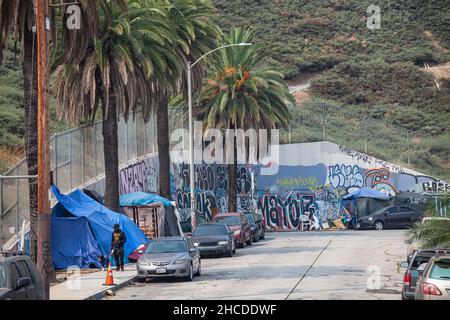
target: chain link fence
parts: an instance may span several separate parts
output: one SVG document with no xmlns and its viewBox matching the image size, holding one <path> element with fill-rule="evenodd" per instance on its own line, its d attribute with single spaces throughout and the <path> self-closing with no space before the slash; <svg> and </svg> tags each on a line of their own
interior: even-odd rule
<svg viewBox="0 0 450 320">
<path fill-rule="evenodd" d="M 100 179 L 104 173 L 104 165 L 102 124 L 100 120 L 92 125 L 77 128 L 56 134 L 51 139 L 51 168 L 53 172 L 53 181 L 63 193 L 68 193 L 75 189 L 87 186 Z M 0 206 L 1 228 L 0 235 L 4 244 L 14 236 L 23 226 L 25 222 L 29 221 L 29 180 L 17 177 L 28 175 L 26 159 L 22 159 L 17 165 L 6 172 L 0 180 Z M 157 139 L 156 116 L 153 114 L 149 122 L 145 124 L 142 114 L 138 113 L 130 116 L 128 123 L 121 116 L 118 123 L 119 153 L 119 165 L 148 154 L 157 152 Z"/>
</svg>

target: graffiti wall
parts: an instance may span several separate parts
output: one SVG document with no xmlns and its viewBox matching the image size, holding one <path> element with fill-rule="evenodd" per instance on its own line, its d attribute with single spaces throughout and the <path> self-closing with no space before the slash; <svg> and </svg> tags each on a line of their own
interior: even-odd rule
<svg viewBox="0 0 450 320">
<path fill-rule="evenodd" d="M 120 195 L 127 194 L 137 192 L 158 192 L 159 184 L 158 178 L 159 176 L 159 163 L 158 158 L 156 155 L 149 157 L 132 164 L 121 169 L 119 173 L 120 187 Z"/>
<path fill-rule="evenodd" d="M 362 187 L 370 188 L 394 196 L 401 192 L 408 192 L 414 189 L 419 193 L 436 193 L 449 192 L 449 185 L 434 178 L 370 156 L 327 142 L 280 146 L 280 153 L 292 155 L 288 157 L 280 156 L 279 171 L 274 175 L 262 175 L 260 166 L 239 166 L 237 174 L 238 210 L 243 212 L 258 209 L 263 214 L 268 229 L 303 230 L 313 229 L 324 222 L 340 218 L 342 213 L 341 197 Z M 218 212 L 228 212 L 228 181 L 227 166 L 219 165 L 200 164 L 195 166 L 196 197 L 198 215 L 207 222 Z M 189 165 L 172 165 L 173 182 L 172 191 L 173 196 L 186 219 L 189 217 L 190 200 Z M 255 179 L 255 190 L 251 190 L 251 175 L 253 171 Z"/>
</svg>

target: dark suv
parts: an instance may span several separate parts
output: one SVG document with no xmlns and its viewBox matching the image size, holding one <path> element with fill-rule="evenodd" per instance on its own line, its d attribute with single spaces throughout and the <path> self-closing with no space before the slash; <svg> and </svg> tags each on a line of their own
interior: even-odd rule
<svg viewBox="0 0 450 320">
<path fill-rule="evenodd" d="M 404 277 L 402 293 L 402 300 L 414 300 L 416 285 L 421 273 L 417 269 L 421 264 L 426 263 L 434 256 L 446 255 L 450 254 L 450 249 L 434 249 L 432 250 L 416 250 L 408 256 L 408 260 L 402 263 L 401 266 L 406 268 L 406 271 Z"/>
<path fill-rule="evenodd" d="M 0 252 L 0 300 L 44 300 L 45 296 L 43 283 L 35 265 L 28 256 L 26 256 L 19 252 Z"/>
</svg>

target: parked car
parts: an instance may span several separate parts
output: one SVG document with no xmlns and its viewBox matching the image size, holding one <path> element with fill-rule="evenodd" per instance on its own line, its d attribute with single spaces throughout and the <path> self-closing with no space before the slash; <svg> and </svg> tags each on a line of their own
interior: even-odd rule
<svg viewBox="0 0 450 320">
<path fill-rule="evenodd" d="M 0 254 L 0 300 L 45 300 L 45 293 L 43 283 L 35 265 L 29 257 L 19 252 L 4 252 Z"/>
<path fill-rule="evenodd" d="M 231 257 L 236 251 L 236 243 L 234 237 L 234 233 L 226 224 L 222 223 L 212 223 L 210 224 L 204 224 L 198 225 L 194 232 L 192 239 L 193 243 L 198 249 L 202 257 L 209 255 L 224 255 Z"/>
<path fill-rule="evenodd" d="M 262 239 L 264 239 L 265 235 L 264 224 L 262 218 L 259 214 L 252 212 L 246 212 L 245 215 L 251 227 L 252 235 L 252 240 L 253 242 L 257 242 Z"/>
<path fill-rule="evenodd" d="M 216 215 L 213 219 L 213 223 L 224 223 L 229 226 L 230 230 L 234 232 L 235 242 L 238 247 L 243 247 L 246 245 L 252 245 L 252 239 L 251 228 L 246 217 L 243 213 L 223 213 Z"/>
<path fill-rule="evenodd" d="M 412 254 L 408 255 L 408 261 L 402 262 L 401 266 L 407 269 L 406 270 L 404 276 L 402 292 L 402 300 L 414 300 L 416 287 L 416 284 L 420 276 L 420 270 L 418 270 L 419 266 L 423 264 L 428 262 L 431 258 L 435 256 L 446 255 L 450 255 L 450 249 L 435 249 L 431 250 L 415 250 Z"/>
<path fill-rule="evenodd" d="M 261 239 L 265 239 L 265 224 L 263 216 L 259 213 L 254 213 L 256 225 L 257 225 L 259 232 L 259 238 Z"/>
<path fill-rule="evenodd" d="M 192 281 L 195 274 L 201 276 L 201 260 L 199 251 L 194 245 L 191 239 L 186 237 L 162 237 L 157 238 L 150 242 L 144 254 L 139 259 L 137 263 L 138 281 L 145 282 L 147 278 L 170 277 L 181 277 L 188 281 Z"/>
<path fill-rule="evenodd" d="M 258 242 L 259 240 L 259 231 L 256 225 L 255 218 L 252 212 L 248 212 L 244 213 L 251 228 L 252 242 Z"/>
<path fill-rule="evenodd" d="M 427 263 L 423 263 L 418 269 L 421 274 L 417 283 L 415 291 L 415 300 L 450 300 L 450 255 L 445 255 L 443 256 L 434 256 Z"/>
<path fill-rule="evenodd" d="M 416 209 L 412 207 L 404 205 L 398 206 L 391 206 L 385 207 L 374 212 L 367 216 L 362 217 L 357 220 L 356 225 L 356 229 L 369 229 L 382 230 L 386 228 L 404 228 L 411 227 L 415 223 L 420 221 L 423 215 L 423 214 Z"/>
</svg>

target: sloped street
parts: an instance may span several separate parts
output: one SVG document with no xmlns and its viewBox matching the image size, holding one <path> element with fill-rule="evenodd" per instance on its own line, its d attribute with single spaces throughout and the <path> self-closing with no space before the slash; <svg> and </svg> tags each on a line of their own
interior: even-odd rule
<svg viewBox="0 0 450 320">
<path fill-rule="evenodd" d="M 203 275 L 191 281 L 157 279 L 144 284 L 132 284 L 118 291 L 116 296 L 104 299 L 129 299 L 133 300 L 152 299 L 258 299 L 379 299 L 400 299 L 401 295 L 402 271 L 396 266 L 405 259 L 407 248 L 404 242 L 404 230 L 387 230 L 383 231 L 353 231 L 268 233 L 266 239 L 240 250 L 231 258 L 218 258 L 202 259 Z"/>
</svg>

